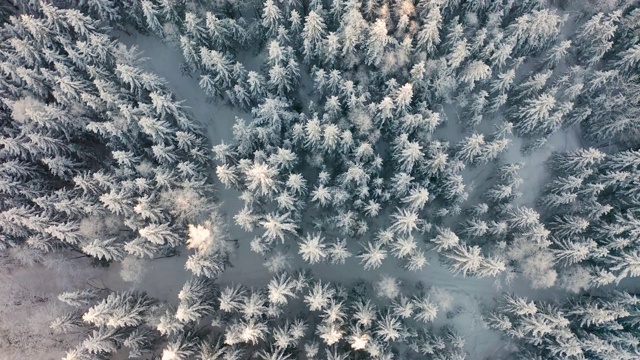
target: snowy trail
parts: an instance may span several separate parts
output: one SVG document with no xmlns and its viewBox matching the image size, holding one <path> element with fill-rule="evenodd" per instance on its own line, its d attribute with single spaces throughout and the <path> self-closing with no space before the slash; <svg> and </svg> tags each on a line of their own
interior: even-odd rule
<svg viewBox="0 0 640 360">
<path fill-rule="evenodd" d="M 483 305 L 492 306 L 493 300 L 506 290 L 530 297 L 551 297 L 556 295 L 549 292 L 533 291 L 525 281 L 518 278 L 507 287 L 497 288 L 495 278 L 466 278 L 452 274 L 450 270 L 441 265 L 436 254 L 430 254 L 429 265 L 419 272 L 406 272 L 397 267 L 395 259 L 388 258 L 377 271 L 365 271 L 356 258 L 351 258 L 344 266 L 334 266 L 323 264 L 307 267 L 315 274 L 322 274 L 323 279 L 348 283 L 360 279 L 375 281 L 381 273 L 395 276 L 409 287 L 421 280 L 425 285 L 445 289 L 454 296 L 454 307 L 464 309 L 450 319 L 440 313 L 435 325 L 452 324 L 467 339 L 466 348 L 472 359 L 496 359 L 500 357 L 506 346 L 499 334 L 483 328 L 479 320 Z M 138 34 L 128 35 L 120 33 L 120 40 L 127 45 L 136 45 L 148 59 L 144 66 L 167 80 L 168 85 L 178 100 L 182 100 L 196 120 L 205 125 L 212 145 L 232 138 L 231 128 L 236 117 L 249 116 L 226 106 L 209 103 L 199 86 L 197 78 L 181 74 L 179 65 L 182 61 L 182 54 L 156 37 L 149 37 Z M 232 217 L 242 207 L 237 191 L 226 189 L 217 183 L 221 210 L 229 219 L 231 238 L 239 240 L 239 248 L 233 260 L 233 266 L 224 273 L 218 282 L 225 283 L 238 283 L 258 287 L 265 286 L 272 276 L 263 265 L 264 257 L 249 250 L 251 236 L 232 223 Z M 545 179 L 544 162 L 553 151 L 571 150 L 579 146 L 579 139 L 572 130 L 555 133 L 547 147 L 525 158 L 520 151 L 521 139 L 515 139 L 509 149 L 502 157 L 504 162 L 526 162 L 521 175 L 526 180 L 527 194 L 518 200 L 522 204 L 532 204 Z M 151 261 L 151 268 L 138 287 L 152 295 L 176 303 L 177 294 L 185 281 L 191 275 L 183 268 L 186 258 L 186 254 L 176 257 Z M 104 281 L 109 284 L 121 284 L 117 265 Z M 294 250 L 294 265 L 304 265 Z M 487 175 L 483 172 L 475 181 L 482 181 Z M 449 126 L 446 132 L 454 131 L 458 126 Z"/>
<path fill-rule="evenodd" d="M 512 138 L 513 142 L 504 157 L 508 163 L 524 162 L 524 167 L 519 171 L 519 175 L 527 182 L 521 186 L 529 191 L 524 191 L 522 196 L 514 201 L 518 205 L 532 205 L 539 195 L 539 191 L 543 186 L 547 179 L 548 174 L 545 169 L 545 163 L 549 156 L 554 152 L 560 152 L 576 150 L 581 147 L 581 141 L 576 128 L 570 128 L 563 131 L 559 131 L 553 134 L 549 139 L 545 147 L 525 157 L 520 150 L 522 139 L 518 138 Z"/>
</svg>

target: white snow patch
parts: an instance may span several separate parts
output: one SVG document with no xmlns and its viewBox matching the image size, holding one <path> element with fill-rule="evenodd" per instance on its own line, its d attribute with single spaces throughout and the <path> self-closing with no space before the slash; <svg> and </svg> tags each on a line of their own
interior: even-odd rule
<svg viewBox="0 0 640 360">
<path fill-rule="evenodd" d="M 522 142 L 521 138 L 512 138 L 513 143 L 504 155 L 505 163 L 516 163 L 521 162 L 525 164 L 518 173 L 525 182 L 520 188 L 524 190 L 522 196 L 514 201 L 515 204 L 524 205 L 532 205 L 538 197 L 541 189 L 548 179 L 547 169 L 545 163 L 549 157 L 554 152 L 563 152 L 572 151 L 582 147 L 577 127 L 572 127 L 565 130 L 554 133 L 548 140 L 544 147 L 525 157 L 520 150 Z"/>
</svg>

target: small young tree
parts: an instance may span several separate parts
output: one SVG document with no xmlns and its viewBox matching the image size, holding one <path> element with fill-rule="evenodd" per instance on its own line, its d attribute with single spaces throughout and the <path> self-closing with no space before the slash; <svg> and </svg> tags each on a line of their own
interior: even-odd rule
<svg viewBox="0 0 640 360">
<path fill-rule="evenodd" d="M 378 242 L 369 242 L 365 245 L 363 245 L 364 249 L 358 256 L 361 260 L 361 262 L 364 266 L 365 270 L 373 269 L 377 268 L 381 265 L 383 260 L 387 257 L 387 251 L 382 248 L 382 244 Z"/>
<path fill-rule="evenodd" d="M 434 238 L 429 241 L 435 244 L 436 250 L 439 252 L 443 250 L 447 250 L 453 248 L 459 244 L 460 240 L 454 232 L 449 229 L 445 228 L 436 228 L 438 235 Z"/>
<path fill-rule="evenodd" d="M 324 238 L 321 234 L 315 233 L 317 234 L 307 234 L 300 244 L 300 248 L 299 252 L 302 256 L 303 260 L 311 264 L 315 264 L 323 259 L 327 256 L 327 251 L 325 248 Z"/>
</svg>

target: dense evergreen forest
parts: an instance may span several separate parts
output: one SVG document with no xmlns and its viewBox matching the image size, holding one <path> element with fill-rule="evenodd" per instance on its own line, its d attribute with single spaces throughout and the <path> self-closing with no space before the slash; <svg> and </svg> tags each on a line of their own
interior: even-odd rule
<svg viewBox="0 0 640 360">
<path fill-rule="evenodd" d="M 640 0 L 485 0 L 0 0 L 0 335 L 1 359 L 309 360 L 510 359 L 640 359 L 640 35 Z"/>
</svg>

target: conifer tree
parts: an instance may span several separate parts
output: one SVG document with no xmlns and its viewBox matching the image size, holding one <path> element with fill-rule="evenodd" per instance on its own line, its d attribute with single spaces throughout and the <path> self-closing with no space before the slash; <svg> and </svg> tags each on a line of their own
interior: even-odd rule
<svg viewBox="0 0 640 360">
<path fill-rule="evenodd" d="M 320 14 L 313 10 L 306 16 L 302 33 L 303 41 L 303 52 L 305 61 L 309 62 L 319 56 L 321 51 L 321 42 L 326 32 L 326 26 L 323 18 Z"/>
</svg>

